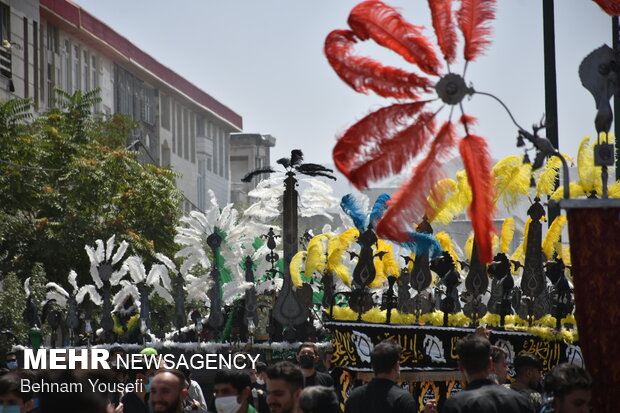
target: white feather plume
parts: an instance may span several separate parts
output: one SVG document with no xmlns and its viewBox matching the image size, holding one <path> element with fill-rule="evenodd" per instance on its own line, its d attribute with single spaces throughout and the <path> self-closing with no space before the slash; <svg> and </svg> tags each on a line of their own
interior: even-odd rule
<svg viewBox="0 0 620 413">
<path fill-rule="evenodd" d="M 69 284 L 73 287 L 73 292 L 77 291 L 78 287 L 77 280 L 77 273 L 73 270 L 71 270 L 68 276 L 68 280 Z"/>
<path fill-rule="evenodd" d="M 123 257 L 129 245 L 127 241 L 123 240 L 117 249 L 115 254 L 113 255 L 112 259 L 111 264 L 114 265 L 120 261 Z"/>
<path fill-rule="evenodd" d="M 109 261 L 112 255 L 112 254 L 114 247 L 115 239 L 115 235 L 113 235 L 107 240 L 106 244 L 105 253 L 105 261 Z"/>
<path fill-rule="evenodd" d="M 83 286 L 79 289 L 76 295 L 76 300 L 78 303 L 82 303 L 87 293 L 89 296 L 91 301 L 97 306 L 101 306 L 103 302 L 102 297 L 98 293 L 95 286 L 91 284 Z"/>
<path fill-rule="evenodd" d="M 97 248 L 95 252 L 95 256 L 97 261 L 97 265 L 105 261 L 105 247 L 103 242 L 100 238 L 95 241 L 96 242 Z"/>
<path fill-rule="evenodd" d="M 175 274 L 178 274 L 178 271 L 174 262 L 166 256 L 165 255 L 160 253 L 156 253 L 155 257 L 161 262 L 171 271 Z"/>
<path fill-rule="evenodd" d="M 123 265 L 127 268 L 130 276 L 134 283 L 137 284 L 146 280 L 146 271 L 141 257 L 133 255 L 126 259 Z"/>
<path fill-rule="evenodd" d="M 227 283 L 223 285 L 222 290 L 222 299 L 224 304 L 228 305 L 232 304 L 232 303 L 237 296 L 242 294 L 248 289 L 254 286 L 254 284 L 250 282 L 245 282 L 233 281 Z"/>
</svg>

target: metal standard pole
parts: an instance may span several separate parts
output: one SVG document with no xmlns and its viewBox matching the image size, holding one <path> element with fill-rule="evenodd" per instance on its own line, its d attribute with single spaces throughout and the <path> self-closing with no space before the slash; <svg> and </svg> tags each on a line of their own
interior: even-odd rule
<svg viewBox="0 0 620 413">
<path fill-rule="evenodd" d="M 554 0 L 543 0 L 543 23 L 544 45 L 544 68 L 545 90 L 545 110 L 547 122 L 547 126 L 546 130 L 548 139 L 555 148 L 559 150 L 559 138 L 558 121 L 557 98 L 556 69 L 555 48 L 554 5 Z M 548 223 L 549 227 L 560 212 L 558 206 L 551 206 L 551 203 L 548 207 Z"/>
<path fill-rule="evenodd" d="M 620 52 L 620 31 L 619 20 L 618 16 L 612 16 L 612 45 L 613 49 L 616 53 Z M 616 144 L 616 155 L 615 172 L 616 180 L 620 180 L 620 145 Z M 620 113 L 620 96 L 616 93 L 614 96 L 613 112 L 616 114 Z M 620 123 L 616 120 L 614 123 L 614 132 L 616 137 L 620 136 Z"/>
</svg>

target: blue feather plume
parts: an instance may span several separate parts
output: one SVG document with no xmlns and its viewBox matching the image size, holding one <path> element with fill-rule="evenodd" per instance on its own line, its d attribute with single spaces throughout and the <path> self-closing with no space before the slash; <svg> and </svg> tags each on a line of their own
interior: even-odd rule
<svg viewBox="0 0 620 413">
<path fill-rule="evenodd" d="M 367 216 L 365 212 L 363 211 L 361 206 L 355 197 L 351 194 L 346 194 L 342 199 L 340 205 L 342 209 L 353 221 L 357 229 L 361 232 L 365 231 L 367 226 L 366 222 Z"/>
<path fill-rule="evenodd" d="M 403 244 L 412 251 L 416 255 L 427 255 L 432 259 L 437 257 L 442 254 L 442 248 L 440 244 L 434 236 L 430 234 L 414 232 L 408 232 L 409 238 L 412 240 Z"/>
<path fill-rule="evenodd" d="M 382 218 L 384 214 L 387 209 L 387 203 L 392 197 L 387 193 L 383 193 L 377 198 L 374 204 L 370 214 L 369 223 L 369 227 L 376 228 L 376 225 L 381 218 Z"/>
</svg>

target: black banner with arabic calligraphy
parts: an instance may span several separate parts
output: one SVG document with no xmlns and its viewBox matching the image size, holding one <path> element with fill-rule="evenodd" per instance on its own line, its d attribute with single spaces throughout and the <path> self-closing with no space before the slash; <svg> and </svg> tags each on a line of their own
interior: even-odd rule
<svg viewBox="0 0 620 413">
<path fill-rule="evenodd" d="M 394 325 L 350 322 L 346 321 L 332 321 L 325 324 L 331 330 L 333 349 L 332 364 L 353 371 L 371 371 L 370 356 L 373 346 L 385 339 L 392 339 L 399 343 L 403 350 L 400 361 L 401 371 L 445 371 L 457 369 L 457 358 L 455 352 L 456 342 L 461 338 L 474 332 L 473 328 L 444 327 L 409 325 Z M 524 353 L 532 353 L 544 362 L 544 371 L 548 371 L 558 364 L 568 361 L 583 366 L 580 346 L 576 343 L 568 345 L 562 341 L 547 341 L 541 338 L 527 333 L 508 331 L 492 331 L 490 339 L 491 344 L 502 347 L 508 351 L 508 362 L 511 363 L 515 356 Z"/>
<path fill-rule="evenodd" d="M 440 408 L 446 400 L 454 394 L 464 389 L 466 385 L 465 381 L 453 379 L 454 380 L 430 381 L 432 380 L 416 381 L 402 381 L 398 383 L 399 386 L 410 392 L 417 401 L 422 412 L 426 402 L 432 399 L 435 400 Z M 338 369 L 332 372 L 332 377 L 334 378 L 335 388 L 339 399 L 341 412 L 344 412 L 345 403 L 348 398 L 350 393 L 356 385 L 361 385 L 362 381 L 356 379 L 356 374 L 345 369 Z"/>
</svg>

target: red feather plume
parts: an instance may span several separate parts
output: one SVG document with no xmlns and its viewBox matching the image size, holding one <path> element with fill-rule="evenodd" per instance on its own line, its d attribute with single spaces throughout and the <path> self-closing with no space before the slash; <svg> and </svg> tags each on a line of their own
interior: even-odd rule
<svg viewBox="0 0 620 413">
<path fill-rule="evenodd" d="M 377 226 L 377 233 L 380 237 L 401 242 L 410 241 L 406 230 L 414 223 L 420 222 L 428 207 L 427 195 L 433 188 L 436 182 L 443 177 L 442 165 L 456 144 L 456 136 L 454 124 L 447 120 L 439 130 L 435 139 L 432 143 L 427 156 L 415 167 L 412 175 L 408 182 L 402 185 L 394 195 L 392 200 L 388 202 L 389 207 L 384 216 Z"/>
<path fill-rule="evenodd" d="M 465 41 L 464 50 L 464 56 L 467 61 L 472 61 L 483 53 L 491 42 L 489 38 L 491 32 L 490 21 L 495 18 L 495 0 L 462 0 L 462 4 L 458 14 L 458 22 Z"/>
<path fill-rule="evenodd" d="M 456 57 L 457 35 L 452 13 L 452 0 L 428 0 L 432 18 L 432 22 L 436 35 L 438 44 L 447 62 L 452 63 Z"/>
<path fill-rule="evenodd" d="M 493 190 L 493 180 L 491 172 L 491 159 L 486 140 L 479 136 L 468 134 L 459 142 L 459 149 L 465 168 L 469 184 L 472 190 L 472 202 L 468 211 L 471 220 L 480 260 L 485 264 L 491 262 L 493 257 L 492 246 L 492 233 L 496 231 L 491 221 L 494 215 Z"/>
<path fill-rule="evenodd" d="M 417 119 L 413 127 L 406 127 L 427 102 L 419 102 L 403 104 L 396 104 L 378 110 L 370 114 L 348 129 L 336 144 L 333 150 L 333 158 L 338 169 L 358 188 L 366 188 L 369 181 L 378 180 L 386 177 L 400 165 L 400 156 L 410 153 L 412 158 L 423 148 L 430 134 L 428 130 L 432 128 L 426 115 L 421 114 Z M 397 153 L 386 153 L 386 150 L 392 150 L 397 146 Z M 420 131 L 414 131 L 416 124 Z"/>
<path fill-rule="evenodd" d="M 620 1 L 616 0 L 594 0 L 606 13 L 613 16 L 617 16 L 620 15 Z"/>
<path fill-rule="evenodd" d="M 423 71 L 428 74 L 437 75 L 439 70 L 442 66 L 436 55 L 432 45 L 429 41 L 421 32 L 422 27 L 413 25 L 406 21 L 395 9 L 380 1 L 371 0 L 360 3 L 351 11 L 348 22 L 353 31 L 360 39 L 365 40 L 371 38 L 379 44 L 396 52 L 409 62 L 417 65 Z"/>
<path fill-rule="evenodd" d="M 357 92 L 366 93 L 371 90 L 383 97 L 388 97 L 400 99 L 410 99 L 414 100 L 418 98 L 417 93 L 427 92 L 432 85 L 429 79 L 391 66 L 384 66 L 372 59 L 358 56 L 352 54 L 355 37 L 354 33 L 348 30 L 334 30 L 326 37 L 324 52 L 329 62 L 340 78 Z"/>
</svg>

